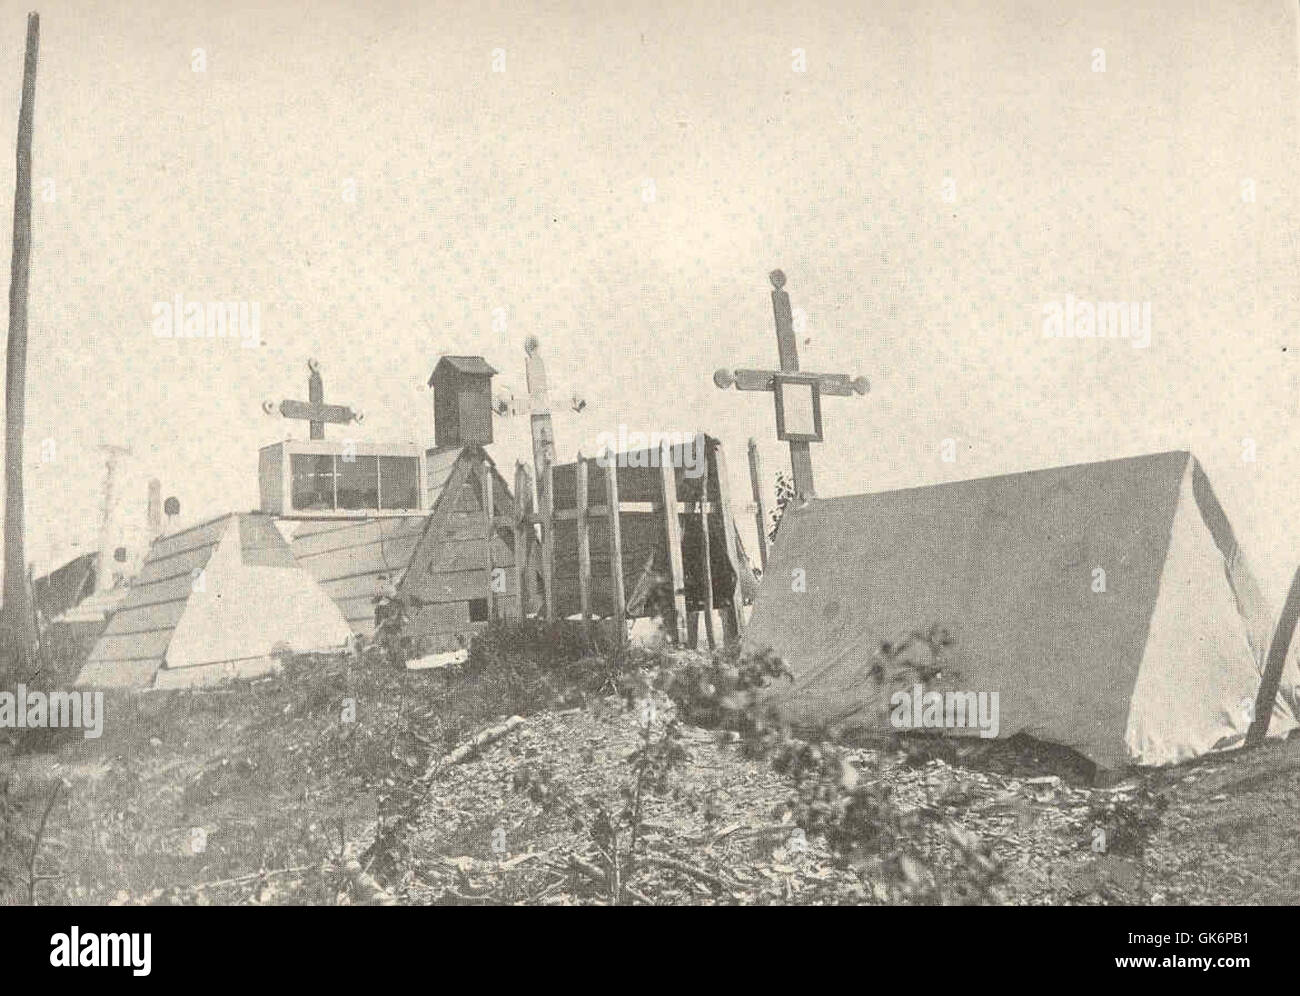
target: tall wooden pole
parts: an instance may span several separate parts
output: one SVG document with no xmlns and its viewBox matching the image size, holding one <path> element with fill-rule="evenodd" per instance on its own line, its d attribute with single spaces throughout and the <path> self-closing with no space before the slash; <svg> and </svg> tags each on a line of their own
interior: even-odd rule
<svg viewBox="0 0 1300 996">
<path fill-rule="evenodd" d="M 1245 742 L 1245 746 L 1255 746 L 1263 742 L 1268 732 L 1282 674 L 1300 613 L 1300 568 L 1293 577 L 1289 591 L 1267 652 L 1261 683 L 1254 706 L 1254 712 Z"/>
<path fill-rule="evenodd" d="M 25 382 L 27 339 L 27 311 L 31 230 L 31 155 L 36 75 L 39 41 L 39 15 L 33 11 L 28 17 L 23 82 L 17 140 L 13 238 L 5 386 L 6 444 L 3 624 L 24 654 L 29 655 L 36 642 L 30 591 L 27 586 L 24 537 L 23 442 L 25 423 Z"/>
</svg>

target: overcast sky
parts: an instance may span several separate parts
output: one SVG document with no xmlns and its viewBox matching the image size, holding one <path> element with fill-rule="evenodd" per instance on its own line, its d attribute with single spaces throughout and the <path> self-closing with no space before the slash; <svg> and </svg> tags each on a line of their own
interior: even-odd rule
<svg viewBox="0 0 1300 996">
<path fill-rule="evenodd" d="M 358 439 L 432 442 L 432 394 L 423 386 L 439 353 L 482 353 L 523 399 L 523 338 L 536 333 L 549 366 L 562 460 L 606 430 L 707 430 L 728 445 L 737 517 L 748 527 L 745 439 L 758 437 L 769 473 L 789 463 L 766 395 L 718 391 L 714 368 L 776 364 L 767 271 L 780 266 L 808 325 L 799 338 L 803 368 L 868 376 L 869 396 L 825 400 L 826 441 L 812 450 L 820 494 L 869 491 L 1187 447 L 1203 462 L 1275 604 L 1300 556 L 1300 348 L 1296 226 L 1297 3 L 1278 0 L 1202 2 L 1018 2 L 531 4 L 140 2 L 43 2 L 35 129 L 27 452 L 30 556 L 39 566 L 95 544 L 104 442 L 132 445 L 124 512 L 142 519 L 149 475 L 180 499 L 186 521 L 257 507 L 257 447 L 306 429 L 262 414 L 262 400 L 306 397 L 306 358 L 320 359 L 328 399 L 366 412 Z M 1066 297 L 1152 303 L 1151 342 L 1045 339 L 1043 305 Z M 154 337 L 153 304 L 176 297 L 259 303 L 262 344 Z M 11 151 L 18 110 L 26 6 L 3 4 L 0 19 L 0 138 Z M 524 450 L 527 417 L 499 421 L 494 457 L 508 469 Z M 12 212 L 12 166 L 1 167 L 0 205 L 6 227 Z M 575 390 L 589 402 L 580 417 L 567 409 Z M 41 441 L 53 440 L 56 460 L 41 462 Z M 942 440 L 955 440 L 956 461 L 942 460 Z"/>
</svg>

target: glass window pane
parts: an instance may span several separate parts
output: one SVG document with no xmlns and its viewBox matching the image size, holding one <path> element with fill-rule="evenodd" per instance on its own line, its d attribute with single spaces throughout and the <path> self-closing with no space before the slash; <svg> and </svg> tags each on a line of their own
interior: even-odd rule
<svg viewBox="0 0 1300 996">
<path fill-rule="evenodd" d="M 380 507 L 384 509 L 398 509 L 415 510 L 419 508 L 419 460 L 414 457 L 380 457 Z"/>
<path fill-rule="evenodd" d="M 300 510 L 332 510 L 334 506 L 334 460 L 333 455 L 291 454 L 292 508 Z"/>
<path fill-rule="evenodd" d="M 378 459 L 374 456 L 357 456 L 351 461 L 339 457 L 337 461 L 338 487 L 338 509 L 354 509 L 373 510 L 378 508 Z"/>
</svg>

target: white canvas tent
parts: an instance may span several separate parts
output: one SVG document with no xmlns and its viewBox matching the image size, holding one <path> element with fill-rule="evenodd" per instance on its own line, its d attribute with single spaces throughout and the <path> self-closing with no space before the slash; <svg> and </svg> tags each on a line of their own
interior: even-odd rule
<svg viewBox="0 0 1300 996">
<path fill-rule="evenodd" d="M 353 631 L 334 602 L 297 561 L 269 515 L 232 514 L 156 540 L 128 598 L 113 616 L 78 678 L 77 686 L 148 688 L 195 687 L 237 677 L 253 677 L 275 669 L 277 653 L 338 649 L 348 641 Z"/>
<path fill-rule="evenodd" d="M 1205 474 L 1191 453 L 1166 453 L 883 493 L 818 500 L 786 511 L 746 633 L 750 649 L 770 648 L 785 660 L 796 679 L 773 690 L 771 702 L 793 724 L 878 732 L 895 729 L 890 700 L 897 690 L 881 677 L 879 649 L 912 630 L 941 625 L 954 638 L 944 689 L 999 694 L 1001 738 L 1020 732 L 1074 748 L 1104 768 L 1172 763 L 1242 743 L 1250 724 L 1275 617 L 1263 598 Z M 1294 651 L 1286 663 L 1268 734 L 1281 737 L 1294 729 L 1299 678 Z M 946 730 L 954 735 L 978 735 L 978 729 Z M 807 590 L 791 581 L 801 571 Z"/>
</svg>

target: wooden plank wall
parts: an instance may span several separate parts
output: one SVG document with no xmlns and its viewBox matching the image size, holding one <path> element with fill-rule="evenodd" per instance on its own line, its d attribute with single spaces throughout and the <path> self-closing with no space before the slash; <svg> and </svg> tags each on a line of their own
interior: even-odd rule
<svg viewBox="0 0 1300 996">
<path fill-rule="evenodd" d="M 679 615 L 681 639 L 686 640 L 685 626 L 696 613 L 721 610 L 725 635 L 734 636 L 740 628 L 738 581 L 730 554 L 735 548 L 724 457 L 716 440 L 707 437 L 707 474 L 687 476 L 679 447 L 669 449 L 667 458 L 654 467 L 601 466 L 595 457 L 552 468 L 555 501 L 553 526 L 554 546 L 553 584 L 554 616 L 617 616 L 641 578 L 648 559 L 658 584 L 677 589 L 677 597 L 648 602 L 637 615 Z M 677 515 L 671 523 L 663 515 L 667 500 L 676 503 Z M 711 644 L 714 640 L 711 616 L 705 621 Z M 618 508 L 616 530 L 612 508 Z M 675 550 L 670 550 L 670 536 L 675 538 Z"/>
<path fill-rule="evenodd" d="M 513 528 L 505 526 L 514 503 L 503 483 L 490 468 L 479 465 L 450 486 L 457 490 L 442 497 L 446 506 L 431 527 L 438 530 L 433 542 L 424 544 L 421 563 L 412 562 L 403 588 L 421 605 L 412 613 L 412 632 L 424 652 L 452 649 L 467 642 L 470 635 L 487 627 L 487 621 L 471 621 L 469 601 L 483 600 L 490 619 L 494 613 L 503 619 L 517 618 L 521 599 L 521 572 L 515 569 Z M 505 591 L 491 591 L 492 568 L 502 568 Z M 490 521 L 494 522 L 489 546 L 488 538 Z"/>
<path fill-rule="evenodd" d="M 406 570 L 424 528 L 426 517 L 416 515 L 344 521 L 336 520 L 313 520 L 299 523 L 290 545 L 295 558 L 317 581 L 336 603 L 355 633 L 369 636 L 374 630 L 374 599 L 381 587 L 381 576 L 393 581 Z"/>
</svg>

